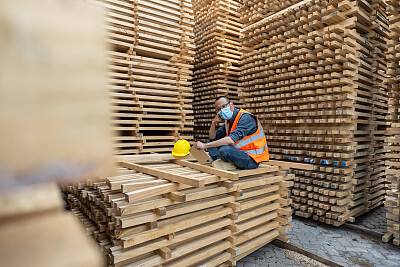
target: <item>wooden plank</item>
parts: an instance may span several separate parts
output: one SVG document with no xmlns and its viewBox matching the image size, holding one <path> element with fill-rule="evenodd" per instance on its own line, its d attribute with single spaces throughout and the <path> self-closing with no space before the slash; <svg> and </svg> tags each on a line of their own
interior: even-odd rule
<svg viewBox="0 0 400 267">
<path fill-rule="evenodd" d="M 116 161 L 119 162 L 143 163 L 147 163 L 165 161 L 175 160 L 176 159 L 172 154 L 168 153 L 169 154 L 147 154 L 137 155 L 119 156 L 115 156 Z M 189 153 L 189 155 L 183 158 L 185 160 L 192 160 L 194 159 Z"/>
<path fill-rule="evenodd" d="M 220 176 L 232 180 L 236 180 L 239 178 L 239 174 L 234 172 L 221 170 L 214 168 L 210 166 L 203 165 L 185 160 L 174 160 L 173 162 L 178 164 L 182 166 L 188 167 L 204 172 Z"/>
<path fill-rule="evenodd" d="M 148 198 L 150 197 L 168 193 L 176 191 L 187 187 L 188 186 L 184 184 L 172 183 L 166 183 L 168 184 L 157 185 L 137 190 L 125 193 L 125 200 L 130 203 L 136 201 Z"/>
<path fill-rule="evenodd" d="M 122 191 L 124 193 L 139 190 L 137 189 L 142 189 L 147 188 L 152 186 L 161 185 L 169 183 L 171 183 L 167 180 L 156 180 L 152 181 L 140 182 L 135 182 L 125 183 L 121 185 Z"/>
<path fill-rule="evenodd" d="M 238 173 L 239 177 L 243 177 L 248 176 L 260 174 L 273 172 L 279 170 L 279 167 L 275 166 L 261 165 L 263 166 L 260 166 L 256 169 L 245 170 L 241 170 L 235 171 Z"/>
<path fill-rule="evenodd" d="M 124 167 L 138 171 L 165 179 L 184 184 L 197 187 L 204 187 L 205 185 L 204 181 L 188 177 L 188 176 L 174 174 L 170 172 L 162 171 L 143 166 L 138 164 L 123 162 L 119 164 Z"/>
<path fill-rule="evenodd" d="M 262 163 L 265 164 L 276 166 L 279 166 L 284 168 L 293 169 L 291 168 L 306 170 L 312 170 L 315 168 L 310 164 L 305 164 L 293 162 L 287 162 L 274 160 L 270 160 L 266 163 Z"/>
<path fill-rule="evenodd" d="M 193 145 L 190 150 L 191 155 L 202 165 L 204 165 L 209 159 L 209 155 L 203 150 L 199 150 Z"/>
</svg>

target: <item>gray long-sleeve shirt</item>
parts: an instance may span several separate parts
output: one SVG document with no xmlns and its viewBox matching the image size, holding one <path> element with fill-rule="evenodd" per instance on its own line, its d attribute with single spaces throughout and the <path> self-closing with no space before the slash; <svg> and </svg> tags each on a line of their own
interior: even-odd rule
<svg viewBox="0 0 400 267">
<path fill-rule="evenodd" d="M 255 118 L 249 114 L 245 113 L 241 117 L 238 122 L 236 129 L 230 133 L 229 137 L 236 143 L 238 141 L 244 138 L 245 136 L 254 134 L 257 130 L 257 122 Z M 227 136 L 225 124 L 223 124 L 216 132 L 216 137 L 209 141 L 215 141 Z M 230 129 L 228 130 L 230 130 L 234 121 L 240 110 L 238 108 L 234 108 L 234 110 L 232 118 L 228 121 Z"/>
</svg>

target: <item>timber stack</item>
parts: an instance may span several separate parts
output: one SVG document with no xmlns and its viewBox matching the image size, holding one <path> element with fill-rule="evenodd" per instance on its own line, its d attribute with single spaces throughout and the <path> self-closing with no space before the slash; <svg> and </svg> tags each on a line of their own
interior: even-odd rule
<svg viewBox="0 0 400 267">
<path fill-rule="evenodd" d="M 156 155 L 148 157 L 140 155 L 121 162 L 116 176 L 90 183 L 85 182 L 64 186 L 63 190 L 66 201 L 72 210 L 82 221 L 87 229 L 87 233 L 96 238 L 107 256 L 109 265 L 116 266 L 211 266 L 223 265 L 235 266 L 237 261 L 275 239 L 288 240 L 283 234 L 290 228 L 291 215 L 290 200 L 288 195 L 293 176 L 280 166 L 263 164 L 256 170 L 226 171 L 215 169 L 208 165 L 201 165 L 190 160 L 163 160 Z"/>
<path fill-rule="evenodd" d="M 367 183 L 367 198 L 368 202 L 367 211 L 371 210 L 383 204 L 387 188 L 386 183 L 386 169 L 385 160 L 386 156 L 385 143 L 386 132 L 388 125 L 387 119 L 388 111 L 388 105 L 389 95 L 386 76 L 387 74 L 387 63 L 386 58 L 387 50 L 387 44 L 389 36 L 389 25 L 388 17 L 386 13 L 387 4 L 383 1 L 371 1 L 372 16 L 371 17 L 373 30 L 368 37 L 375 48 L 371 55 L 372 59 L 372 65 L 374 74 L 373 97 L 372 99 L 373 103 L 372 121 L 373 132 L 371 164 L 371 171 L 369 180 Z"/>
<path fill-rule="evenodd" d="M 115 154 L 134 154 L 148 152 L 157 152 L 170 151 L 178 138 L 192 139 L 191 135 L 185 135 L 193 129 L 193 113 L 191 103 L 192 91 L 190 78 L 192 74 L 194 51 L 194 35 L 193 30 L 194 22 L 192 5 L 189 0 L 171 1 L 158 1 L 148 0 L 126 1 L 122 0 L 112 1 L 105 1 L 95 0 L 94 3 L 105 8 L 108 34 L 107 39 L 109 45 L 109 71 L 108 76 L 110 94 L 112 98 L 113 118 L 113 129 L 115 133 Z"/>
<path fill-rule="evenodd" d="M 386 165 L 388 166 L 387 175 L 387 179 L 389 183 L 389 187 L 385 201 L 385 205 L 389 211 L 386 215 L 387 221 L 387 233 L 382 238 L 384 242 L 388 242 L 392 240 L 395 245 L 400 245 L 400 159 L 400 114 L 399 110 L 400 104 L 400 89 L 399 85 L 400 65 L 400 7 L 398 1 L 391 0 L 393 1 L 387 1 L 388 6 L 390 29 L 390 37 L 388 41 L 388 48 L 387 59 L 388 65 L 387 69 L 389 90 L 390 94 L 389 105 L 389 112 L 388 119 L 390 122 L 390 126 L 387 132 L 386 148 L 387 154 Z"/>
<path fill-rule="evenodd" d="M 193 0 L 195 23 L 195 37 L 196 51 L 194 65 L 193 85 L 194 95 L 193 105 L 195 121 L 195 128 L 194 135 L 197 140 L 207 141 L 212 119 L 216 116 L 214 103 L 217 96 L 227 96 L 235 103 L 239 103 L 239 86 L 240 64 L 241 57 L 239 36 L 243 25 L 240 20 L 241 16 L 239 11 L 240 5 L 240 1 L 216 0 L 209 1 L 205 0 Z"/>
<path fill-rule="evenodd" d="M 381 121 L 388 105 L 384 102 L 386 93 L 383 82 L 385 64 L 382 60 L 384 49 L 383 41 L 377 39 L 388 36 L 384 31 L 386 22 L 377 13 L 385 17 L 383 1 L 310 1 L 306 0 L 245 27 L 243 31 L 243 54 L 242 81 L 244 102 L 248 111 L 258 116 L 266 133 L 271 158 L 313 164 L 315 171 L 293 170 L 296 175 L 293 191 L 293 206 L 297 215 L 338 226 L 353 218 L 382 203 L 382 194 L 384 194 L 384 169 L 381 156 L 371 157 L 374 149 L 378 150 L 382 148 L 382 139 L 373 139 L 373 132 L 382 132 L 386 125 Z M 379 21 L 370 21 L 374 14 Z"/>
</svg>

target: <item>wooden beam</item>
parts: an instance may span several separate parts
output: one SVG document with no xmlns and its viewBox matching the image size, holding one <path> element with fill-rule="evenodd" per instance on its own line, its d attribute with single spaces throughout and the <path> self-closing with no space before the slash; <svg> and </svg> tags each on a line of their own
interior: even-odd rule
<svg viewBox="0 0 400 267">
<path fill-rule="evenodd" d="M 177 158 L 172 155 L 172 154 L 168 153 L 166 154 L 157 154 L 137 155 L 127 155 L 115 156 L 116 161 L 119 162 L 143 163 L 166 161 L 179 159 L 190 160 L 194 159 L 190 154 L 182 158 Z"/>
<path fill-rule="evenodd" d="M 155 196 L 172 192 L 177 190 L 182 189 L 186 186 L 181 184 L 175 183 L 169 183 L 167 184 L 159 185 L 146 188 L 126 193 L 125 194 L 125 199 L 127 202 L 131 202 L 140 200 Z"/>
<path fill-rule="evenodd" d="M 292 168 L 306 170 L 313 170 L 314 168 L 315 167 L 311 164 L 306 164 L 290 162 L 287 162 L 275 160 L 271 160 L 262 164 L 264 164 L 283 167 L 286 168 Z"/>
<path fill-rule="evenodd" d="M 133 163 L 121 162 L 120 165 L 129 169 L 131 169 L 161 178 L 169 180 L 178 183 L 180 183 L 196 187 L 203 187 L 205 186 L 205 182 L 201 180 L 197 180 L 197 179 L 182 175 L 175 174 L 168 172 L 154 169 L 150 167 L 144 166 L 137 164 Z"/>
<path fill-rule="evenodd" d="M 185 160 L 173 160 L 173 162 L 182 166 L 187 167 L 198 170 L 204 172 L 227 178 L 231 180 L 238 180 L 239 176 L 239 174 L 235 172 L 220 170 L 210 166 L 203 165 Z"/>
<path fill-rule="evenodd" d="M 237 171 L 239 177 L 252 176 L 250 175 L 264 174 L 272 172 L 279 171 L 279 167 L 275 166 L 261 165 L 256 169 L 245 170 L 241 170 Z"/>
</svg>

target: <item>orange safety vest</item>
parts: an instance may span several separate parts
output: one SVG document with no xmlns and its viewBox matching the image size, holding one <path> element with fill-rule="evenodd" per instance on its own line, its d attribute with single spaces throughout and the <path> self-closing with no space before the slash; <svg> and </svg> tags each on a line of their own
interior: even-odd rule
<svg viewBox="0 0 400 267">
<path fill-rule="evenodd" d="M 256 119 L 258 125 L 257 130 L 254 134 L 246 136 L 244 138 L 233 144 L 237 149 L 242 150 L 248 154 L 252 158 L 253 158 L 256 163 L 259 163 L 265 161 L 269 161 L 269 157 L 268 146 L 266 140 L 265 135 L 260 122 L 257 117 L 243 109 L 241 109 L 237 115 L 233 123 L 231 130 L 229 132 L 229 123 L 225 122 L 226 131 L 228 137 L 231 132 L 235 130 L 239 121 L 239 120 L 244 113 L 250 114 L 252 116 Z"/>
</svg>

